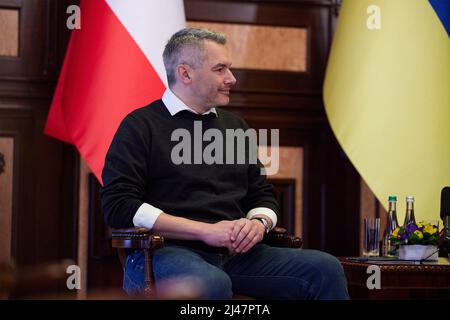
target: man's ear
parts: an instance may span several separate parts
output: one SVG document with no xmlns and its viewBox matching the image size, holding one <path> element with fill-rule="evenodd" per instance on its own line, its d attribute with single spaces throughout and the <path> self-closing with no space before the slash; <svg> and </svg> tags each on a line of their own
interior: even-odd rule
<svg viewBox="0 0 450 320">
<path fill-rule="evenodd" d="M 192 82 L 191 76 L 192 70 L 189 65 L 183 64 L 181 64 L 177 66 L 176 71 L 177 76 L 181 83 L 188 84 Z"/>
</svg>

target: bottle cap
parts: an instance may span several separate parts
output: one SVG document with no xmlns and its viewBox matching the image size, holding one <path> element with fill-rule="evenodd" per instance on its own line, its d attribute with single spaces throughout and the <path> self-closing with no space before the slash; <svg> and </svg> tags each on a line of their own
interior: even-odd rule
<svg viewBox="0 0 450 320">
<path fill-rule="evenodd" d="M 415 201 L 414 200 L 414 197 L 412 196 L 407 196 L 406 199 L 406 201 L 411 202 Z"/>
<path fill-rule="evenodd" d="M 391 195 L 388 197 L 388 201 L 397 201 L 397 197 L 392 195 Z"/>
</svg>

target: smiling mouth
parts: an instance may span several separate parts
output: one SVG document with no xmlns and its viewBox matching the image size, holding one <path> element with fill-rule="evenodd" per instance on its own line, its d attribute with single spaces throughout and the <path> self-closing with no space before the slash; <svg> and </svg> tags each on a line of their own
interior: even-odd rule
<svg viewBox="0 0 450 320">
<path fill-rule="evenodd" d="M 225 95 L 229 96 L 230 95 L 230 91 L 226 90 L 219 90 L 219 92 Z"/>
</svg>

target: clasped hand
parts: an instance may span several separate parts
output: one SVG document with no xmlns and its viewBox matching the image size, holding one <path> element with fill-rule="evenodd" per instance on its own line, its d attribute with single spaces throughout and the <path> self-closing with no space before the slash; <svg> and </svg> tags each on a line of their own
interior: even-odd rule
<svg viewBox="0 0 450 320">
<path fill-rule="evenodd" d="M 233 255 L 237 253 L 245 253 L 262 240 L 265 233 L 264 225 L 259 220 L 251 220 L 244 218 L 231 221 L 221 221 L 211 225 L 211 229 L 208 236 L 203 240 L 208 244 L 212 246 L 228 248 L 230 254 Z"/>
</svg>

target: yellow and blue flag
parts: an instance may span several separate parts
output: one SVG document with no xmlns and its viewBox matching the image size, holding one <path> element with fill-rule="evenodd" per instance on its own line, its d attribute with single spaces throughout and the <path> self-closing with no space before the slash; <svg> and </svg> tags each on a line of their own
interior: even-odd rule
<svg viewBox="0 0 450 320">
<path fill-rule="evenodd" d="M 324 100 L 327 116 L 336 137 L 355 167 L 382 204 L 386 207 L 388 195 L 395 194 L 402 200 L 408 195 L 415 196 L 416 220 L 439 219 L 439 198 L 442 187 L 450 184 L 450 5 L 448 0 L 344 0 L 340 12 L 328 64 L 324 86 Z M 399 223 L 403 222 L 404 207 L 399 203 Z"/>
</svg>

